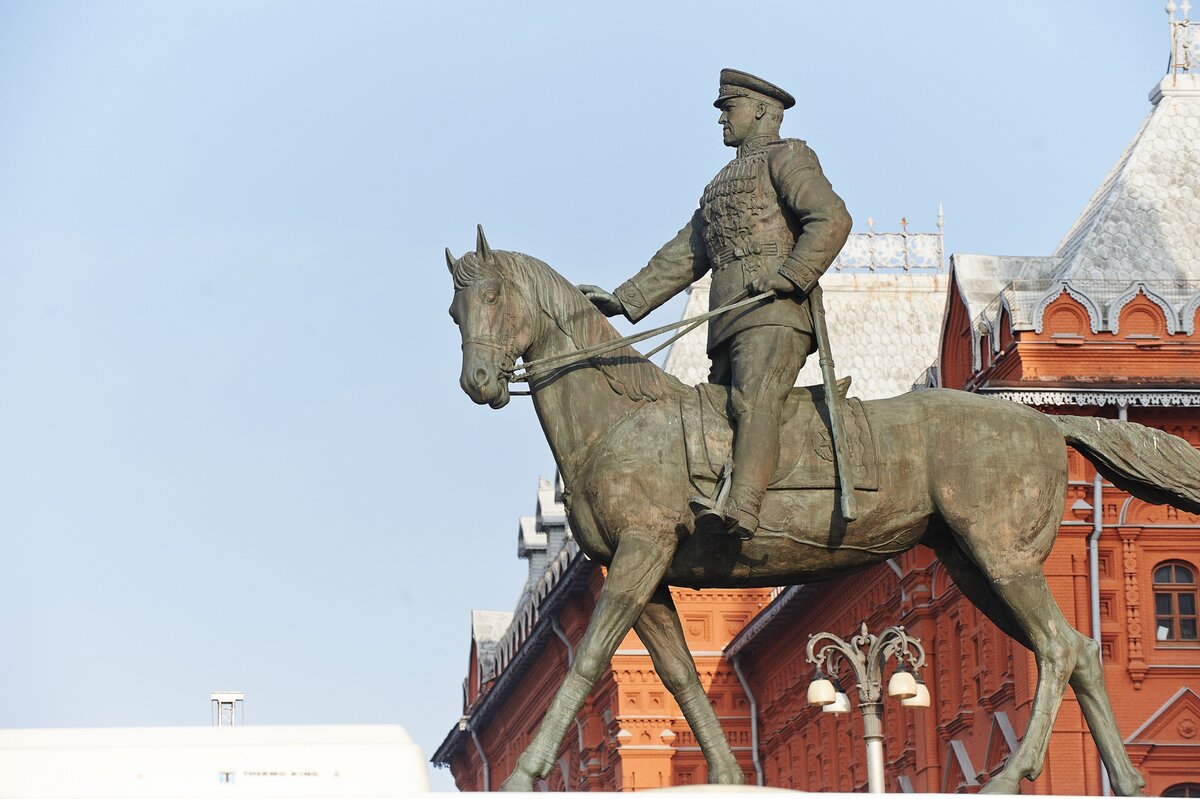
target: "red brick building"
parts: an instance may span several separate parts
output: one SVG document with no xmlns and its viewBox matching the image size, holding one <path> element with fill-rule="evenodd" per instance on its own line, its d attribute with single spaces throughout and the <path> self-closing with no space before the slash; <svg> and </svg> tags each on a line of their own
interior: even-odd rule
<svg viewBox="0 0 1200 799">
<path fill-rule="evenodd" d="M 1059 413 L 1122 418 L 1167 430 L 1200 445 L 1200 79 L 1178 74 L 1155 87 L 1147 120 L 1053 255 L 1041 257 L 951 256 L 948 274 L 937 264 L 922 266 L 905 261 L 859 274 L 847 259 L 824 280 L 833 322 L 841 280 L 847 319 L 857 298 L 870 295 L 872 313 L 892 302 L 898 315 L 918 313 L 934 292 L 941 310 L 930 320 L 929 348 L 925 383 L 973 391 Z M 809 633 L 903 624 L 925 643 L 932 707 L 921 711 L 884 703 L 888 791 L 973 792 L 1000 767 L 1026 727 L 1036 681 L 1032 656 L 997 630 L 960 593 L 928 550 L 916 549 L 886 564 L 834 582 L 775 591 L 675 592 L 702 679 L 751 782 L 808 790 L 863 790 L 867 782 L 858 712 L 835 716 L 806 705 L 805 690 L 813 675 L 803 653 Z M 1200 640 L 1197 635 L 1200 517 L 1141 502 L 1105 483 L 1082 457 L 1069 456 L 1069 492 L 1058 541 L 1045 567 L 1050 586 L 1069 621 L 1101 642 L 1106 680 L 1129 753 L 1154 794 L 1200 791 Z M 576 551 L 552 485 L 539 493 L 539 516 L 521 524 L 521 554 L 530 560 L 530 579 L 516 612 L 476 618 L 462 716 L 435 755 L 465 790 L 495 790 L 529 740 L 566 670 L 597 595 L 603 570 Z M 626 790 L 705 781 L 705 764 L 670 696 L 657 680 L 645 650 L 632 632 L 586 703 L 547 783 L 552 790 Z M 1100 794 L 1104 788 L 1099 758 L 1074 697 L 1068 690 L 1053 732 L 1046 768 L 1031 789 L 1046 794 Z M 879 350 L 878 343 L 854 344 L 847 327 L 832 334 L 836 347 Z M 703 370 L 679 365 L 688 349 L 681 343 L 667 363 L 677 374 L 693 376 Z"/>
</svg>

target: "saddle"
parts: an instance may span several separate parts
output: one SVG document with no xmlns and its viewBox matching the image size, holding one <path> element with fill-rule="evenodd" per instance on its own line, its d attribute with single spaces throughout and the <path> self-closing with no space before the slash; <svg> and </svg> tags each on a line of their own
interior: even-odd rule
<svg viewBox="0 0 1200 799">
<path fill-rule="evenodd" d="M 781 443 L 779 460 L 767 490 L 834 490 L 836 483 L 834 457 L 822 385 L 794 388 L 786 401 L 781 419 Z M 724 465 L 732 453 L 733 430 L 729 409 L 729 386 L 701 383 L 683 396 L 680 406 L 689 476 L 693 486 L 703 495 L 710 495 Z M 852 477 L 855 490 L 875 491 L 879 488 L 877 451 L 867 414 L 859 398 L 845 398 L 851 382 L 849 376 L 837 382 L 837 393 L 844 401 L 842 419 L 845 429 L 849 462 L 848 477 Z"/>
</svg>

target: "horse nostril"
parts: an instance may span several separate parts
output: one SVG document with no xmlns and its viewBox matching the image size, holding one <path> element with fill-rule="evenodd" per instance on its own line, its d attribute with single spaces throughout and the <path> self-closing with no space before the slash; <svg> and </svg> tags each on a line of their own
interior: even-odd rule
<svg viewBox="0 0 1200 799">
<path fill-rule="evenodd" d="M 482 368 L 478 368 L 474 373 L 474 381 L 477 387 L 482 387 L 486 385 L 488 378 L 488 373 L 486 369 Z"/>
</svg>

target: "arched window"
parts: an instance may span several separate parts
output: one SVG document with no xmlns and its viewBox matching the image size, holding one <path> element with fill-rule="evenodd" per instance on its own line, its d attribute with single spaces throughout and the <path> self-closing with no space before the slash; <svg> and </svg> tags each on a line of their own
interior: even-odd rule
<svg viewBox="0 0 1200 799">
<path fill-rule="evenodd" d="M 1180 783 L 1171 786 L 1162 793 L 1162 797 L 1200 797 L 1200 783 Z"/>
<path fill-rule="evenodd" d="M 1154 583 L 1156 640 L 1160 642 L 1189 642 L 1198 640 L 1197 595 L 1196 574 L 1190 566 L 1177 562 L 1159 564 L 1154 571 Z"/>
</svg>

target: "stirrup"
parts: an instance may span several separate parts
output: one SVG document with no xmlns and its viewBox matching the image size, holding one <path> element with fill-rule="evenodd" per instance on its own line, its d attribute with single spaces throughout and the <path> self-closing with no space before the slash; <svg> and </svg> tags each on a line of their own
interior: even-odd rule
<svg viewBox="0 0 1200 799">
<path fill-rule="evenodd" d="M 757 531 L 759 524 L 759 517 L 755 514 L 740 508 L 736 500 L 731 503 L 732 507 L 726 508 L 724 520 L 728 533 L 736 535 L 743 540 L 750 540 Z"/>
<path fill-rule="evenodd" d="M 689 506 L 696 518 L 695 531 L 730 533 L 724 511 L 730 487 L 733 464 L 731 459 L 727 459 L 718 478 L 715 498 L 711 499 L 702 495 L 695 495 L 689 499 Z"/>
</svg>

